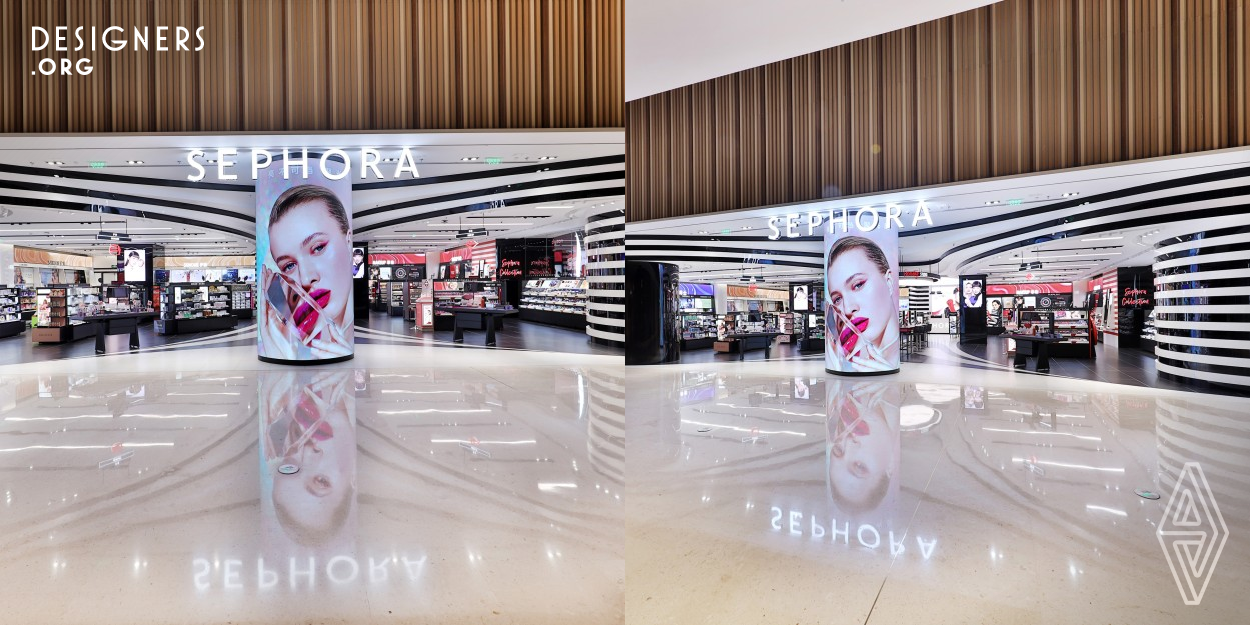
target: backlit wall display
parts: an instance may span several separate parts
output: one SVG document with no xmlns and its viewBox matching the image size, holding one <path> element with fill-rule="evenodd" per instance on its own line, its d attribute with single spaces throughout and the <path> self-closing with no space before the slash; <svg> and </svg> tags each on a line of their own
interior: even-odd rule
<svg viewBox="0 0 1250 625">
<path fill-rule="evenodd" d="M 335 179 L 346 167 L 345 163 L 333 160 L 326 166 L 292 165 L 301 175 L 282 175 L 277 168 L 266 171 L 257 179 L 257 273 L 258 355 L 261 360 L 296 363 L 349 359 L 354 354 L 353 255 L 351 213 L 351 181 L 347 178 Z"/>
<path fill-rule="evenodd" d="M 122 263 L 123 273 L 123 280 L 126 282 L 137 282 L 141 283 L 147 281 L 146 264 L 146 250 L 142 249 L 138 249 L 124 248 L 122 252 L 123 259 Z"/>
<path fill-rule="evenodd" d="M 826 335 L 826 371 L 847 375 L 870 375 L 898 372 L 900 364 L 900 340 L 898 284 L 898 229 L 878 228 L 866 231 L 831 229 L 824 236 Z"/>
<path fill-rule="evenodd" d="M 984 280 L 978 279 L 966 279 L 961 282 L 961 296 L 963 299 L 963 307 L 968 308 L 978 309 L 985 307 L 985 287 Z"/>
</svg>

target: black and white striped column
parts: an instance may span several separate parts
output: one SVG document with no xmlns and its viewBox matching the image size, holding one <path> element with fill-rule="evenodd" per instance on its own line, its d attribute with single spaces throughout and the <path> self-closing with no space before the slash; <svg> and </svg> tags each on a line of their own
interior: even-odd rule
<svg viewBox="0 0 1250 625">
<path fill-rule="evenodd" d="M 622 211 L 617 210 L 590 217 L 585 228 L 587 261 L 586 277 L 588 282 L 587 303 L 587 333 L 594 343 L 624 348 L 625 312 L 624 291 L 625 217 Z"/>
<path fill-rule="evenodd" d="M 1156 351 L 1158 371 L 1170 379 L 1202 385 L 1230 386 L 1242 390 L 1250 390 L 1250 267 L 1245 260 L 1250 254 L 1250 224 L 1208 230 L 1168 239 L 1156 245 L 1153 268 L 1155 276 Z"/>
</svg>

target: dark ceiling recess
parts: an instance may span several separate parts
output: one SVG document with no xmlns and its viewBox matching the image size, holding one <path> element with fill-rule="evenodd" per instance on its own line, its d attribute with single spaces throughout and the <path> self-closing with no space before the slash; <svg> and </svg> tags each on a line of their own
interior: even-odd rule
<svg viewBox="0 0 1250 625">
<path fill-rule="evenodd" d="M 627 217 L 634 221 L 693 215 L 1250 145 L 1250 13 L 1241 2 L 1087 0 L 1083 2 L 1004 0 L 979 9 L 627 102 Z"/>
</svg>

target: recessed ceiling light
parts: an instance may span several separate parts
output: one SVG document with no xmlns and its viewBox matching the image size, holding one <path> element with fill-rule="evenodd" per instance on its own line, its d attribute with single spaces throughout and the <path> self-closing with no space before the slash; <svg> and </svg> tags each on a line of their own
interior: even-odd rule
<svg viewBox="0 0 1250 625">
<path fill-rule="evenodd" d="M 145 163 L 141 160 L 127 160 L 126 163 L 130 165 L 141 165 Z"/>
<path fill-rule="evenodd" d="M 46 163 L 49 165 L 57 166 L 61 166 L 65 164 L 63 161 L 47 161 Z"/>
<path fill-rule="evenodd" d="M 744 226 L 740 229 L 745 230 L 749 230 L 752 228 L 749 226 Z"/>
</svg>

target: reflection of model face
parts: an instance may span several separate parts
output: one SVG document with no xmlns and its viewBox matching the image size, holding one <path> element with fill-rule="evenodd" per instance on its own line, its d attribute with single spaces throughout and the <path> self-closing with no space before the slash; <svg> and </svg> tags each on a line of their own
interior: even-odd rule
<svg viewBox="0 0 1250 625">
<path fill-rule="evenodd" d="M 883 344 L 886 331 L 896 317 L 898 295 L 893 286 L 891 277 L 885 276 L 862 248 L 855 248 L 845 252 L 832 262 L 829 268 L 828 283 L 830 302 L 865 339 L 878 346 Z M 843 318 L 838 317 L 834 326 L 839 331 L 836 339 L 841 341 L 845 351 L 850 354 L 858 340 Z"/>
<path fill-rule="evenodd" d="M 352 286 L 352 275 L 345 270 L 349 262 L 343 258 L 351 253 L 348 238 L 324 201 L 309 201 L 292 208 L 278 221 L 269 226 L 270 252 L 281 273 L 304 290 L 330 317 L 329 321 L 342 327 Z M 286 286 L 287 302 L 292 314 L 291 319 L 304 335 L 308 334 L 318 322 L 319 314 L 291 288 Z"/>
<path fill-rule="evenodd" d="M 829 415 L 828 427 L 831 447 L 828 467 L 830 484 L 839 501 L 854 507 L 861 507 L 888 486 L 888 481 L 897 468 L 898 458 L 895 452 L 896 433 L 892 432 L 884 411 L 886 404 L 879 401 L 860 404 L 848 395 L 836 407 L 836 414 Z"/>
<path fill-rule="evenodd" d="M 293 448 L 282 458 L 282 462 L 299 466 L 299 472 L 289 475 L 278 474 L 274 476 L 273 493 L 274 504 L 307 533 L 317 535 L 332 533 L 337 518 L 341 518 L 346 501 L 354 492 L 355 470 L 355 432 L 345 412 L 339 406 L 322 410 L 310 397 L 304 396 L 294 408 L 287 440 L 293 441 L 307 435 L 309 429 L 314 430 L 306 442 Z"/>
</svg>

